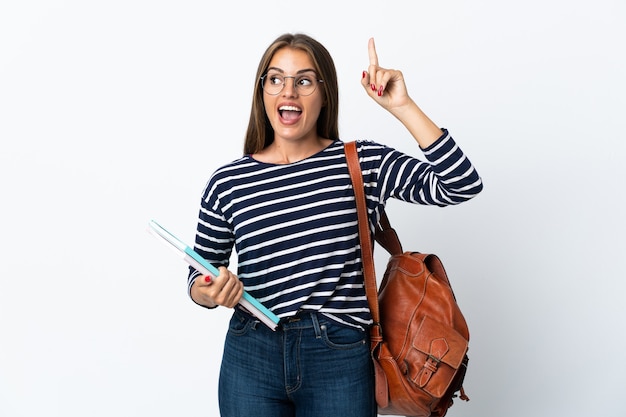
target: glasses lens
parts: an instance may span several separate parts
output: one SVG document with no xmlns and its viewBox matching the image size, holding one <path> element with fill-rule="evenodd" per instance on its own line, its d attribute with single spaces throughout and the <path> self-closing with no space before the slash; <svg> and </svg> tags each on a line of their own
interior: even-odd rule
<svg viewBox="0 0 626 417">
<path fill-rule="evenodd" d="M 316 87 L 316 80 L 314 74 L 308 74 L 306 75 L 301 75 L 294 79 L 294 84 L 299 94 L 304 95 L 308 95 L 312 94 Z"/>
<path fill-rule="evenodd" d="M 268 94 L 275 95 L 279 93 L 283 88 L 285 81 L 283 76 L 279 74 L 268 73 L 263 80 L 263 88 Z"/>
</svg>

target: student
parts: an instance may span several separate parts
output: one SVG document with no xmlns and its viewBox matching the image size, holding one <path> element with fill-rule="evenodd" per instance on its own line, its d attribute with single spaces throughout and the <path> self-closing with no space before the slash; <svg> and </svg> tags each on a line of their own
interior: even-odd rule
<svg viewBox="0 0 626 417">
<path fill-rule="evenodd" d="M 194 248 L 206 259 L 220 268 L 220 276 L 209 282 L 192 268 L 189 275 L 189 293 L 194 302 L 210 309 L 220 305 L 235 308 L 225 342 L 219 381 L 220 412 L 222 416 L 288 417 L 376 416 L 373 373 L 368 338 L 371 318 L 364 290 L 355 201 L 343 148 L 338 131 L 338 91 L 336 70 L 331 56 L 324 46 L 305 34 L 285 34 L 277 38 L 264 53 L 258 67 L 250 119 L 242 157 L 214 171 L 203 191 Z M 368 95 L 393 115 L 409 130 L 425 156 L 421 160 L 374 141 L 357 142 L 370 220 L 374 224 L 389 197 L 412 203 L 443 206 L 461 203 L 475 196 L 483 187 L 478 173 L 447 131 L 434 124 L 409 97 L 401 71 L 380 68 L 373 39 L 369 39 L 369 66 L 360 80 Z M 237 304 L 245 289 L 282 319 L 275 332 L 256 320 Z M 238 255 L 237 275 L 227 269 L 233 247 Z"/>
</svg>

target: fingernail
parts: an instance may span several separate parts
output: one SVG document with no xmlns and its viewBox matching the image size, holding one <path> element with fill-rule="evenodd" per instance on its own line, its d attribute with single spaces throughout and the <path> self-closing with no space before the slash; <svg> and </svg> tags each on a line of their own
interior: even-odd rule
<svg viewBox="0 0 626 417">
<path fill-rule="evenodd" d="M 376 87 L 375 84 L 371 84 L 371 87 L 372 91 L 376 91 Z"/>
<path fill-rule="evenodd" d="M 367 74 L 366 71 L 363 71 L 362 74 L 362 78 L 365 78 Z"/>
<path fill-rule="evenodd" d="M 383 92 L 383 87 L 382 85 L 379 89 L 377 94 L 379 95 L 377 96 L 382 96 Z"/>
<path fill-rule="evenodd" d="M 209 276 L 205 276 L 205 282 L 210 283 L 211 281 L 211 277 Z"/>
</svg>

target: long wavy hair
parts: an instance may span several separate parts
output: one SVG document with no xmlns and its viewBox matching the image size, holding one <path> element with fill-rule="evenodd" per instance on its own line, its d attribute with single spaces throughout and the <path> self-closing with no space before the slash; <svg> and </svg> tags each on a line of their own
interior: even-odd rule
<svg viewBox="0 0 626 417">
<path fill-rule="evenodd" d="M 322 89 L 324 104 L 317 121 L 317 133 L 321 138 L 338 139 L 338 86 L 336 70 L 332 57 L 326 48 L 319 42 L 307 35 L 299 33 L 293 34 L 288 33 L 280 36 L 267 48 L 259 64 L 256 75 L 253 98 L 249 123 L 245 138 L 244 149 L 244 154 L 253 154 L 260 151 L 270 145 L 274 140 L 274 131 L 266 114 L 263 98 L 263 91 L 260 78 L 265 74 L 274 55 L 279 49 L 287 47 L 301 50 L 307 53 L 310 57 L 317 73 L 324 82 L 317 86 Z"/>
</svg>

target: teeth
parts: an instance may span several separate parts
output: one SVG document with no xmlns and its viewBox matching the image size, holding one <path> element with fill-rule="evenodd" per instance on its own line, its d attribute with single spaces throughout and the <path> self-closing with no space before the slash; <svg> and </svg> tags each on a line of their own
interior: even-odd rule
<svg viewBox="0 0 626 417">
<path fill-rule="evenodd" d="M 283 111 L 301 111 L 301 109 L 297 107 L 293 106 L 282 106 L 278 108 L 280 109 L 278 110 Z"/>
</svg>

